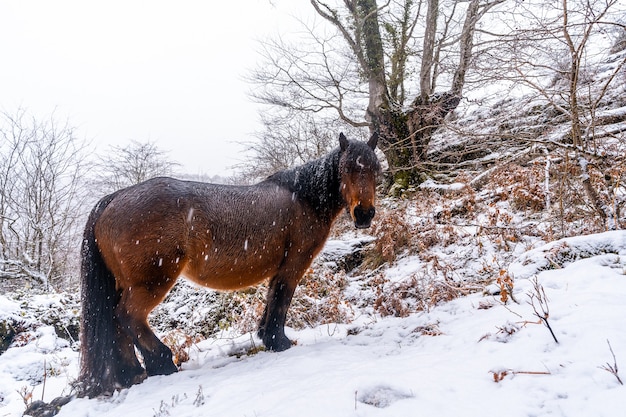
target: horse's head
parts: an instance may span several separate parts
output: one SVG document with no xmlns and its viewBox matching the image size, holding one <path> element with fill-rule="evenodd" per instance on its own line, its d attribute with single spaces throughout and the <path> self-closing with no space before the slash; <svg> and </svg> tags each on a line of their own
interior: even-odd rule
<svg viewBox="0 0 626 417">
<path fill-rule="evenodd" d="M 368 228 L 375 214 L 376 181 L 380 170 L 380 164 L 374 151 L 378 138 L 377 134 L 372 135 L 368 142 L 350 141 L 341 133 L 339 137 L 341 153 L 339 168 L 340 172 L 342 196 L 347 205 L 348 210 L 354 222 L 356 228 Z"/>
</svg>

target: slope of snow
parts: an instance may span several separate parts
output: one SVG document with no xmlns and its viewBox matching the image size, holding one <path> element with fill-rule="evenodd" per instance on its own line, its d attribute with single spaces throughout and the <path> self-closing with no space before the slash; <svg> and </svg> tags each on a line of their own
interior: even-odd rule
<svg viewBox="0 0 626 417">
<path fill-rule="evenodd" d="M 626 362 L 626 334 L 623 329 L 626 293 L 626 232 L 620 231 L 566 239 L 526 253 L 514 266 L 516 273 L 514 296 L 518 303 L 501 304 L 498 296 L 473 294 L 403 318 L 363 315 L 350 325 L 329 325 L 287 333 L 298 344 L 282 353 L 261 352 L 250 356 L 241 353 L 260 343 L 250 335 L 202 341 L 192 349 L 190 361 L 175 375 L 151 378 L 108 399 L 75 399 L 60 410 L 59 417 L 80 416 L 275 416 L 482 416 L 490 414 L 514 416 L 622 416 L 626 389 L 605 367 L 615 364 L 607 340 L 614 351 L 618 367 Z M 13 347 L 0 357 L 1 416 L 19 416 L 25 409 L 17 389 L 36 380 L 27 369 L 42 369 L 43 361 L 67 364 L 47 379 L 44 398 L 47 402 L 64 391 L 70 378 L 77 374 L 77 356 L 44 328 L 26 347 Z M 534 292 L 533 280 L 535 276 L 548 297 L 549 321 L 559 344 L 535 315 L 529 294 Z M 544 270 L 537 265 L 559 244 L 577 253 L 559 269 Z M 39 381 L 32 398 L 40 400 L 43 383 Z M 401 263 L 395 275 L 412 266 Z M 535 298 L 535 309 L 542 311 Z"/>
</svg>

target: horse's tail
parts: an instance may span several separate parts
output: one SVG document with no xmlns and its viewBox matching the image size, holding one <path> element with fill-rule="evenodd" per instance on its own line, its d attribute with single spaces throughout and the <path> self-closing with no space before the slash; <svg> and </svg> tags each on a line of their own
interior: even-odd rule
<svg viewBox="0 0 626 417">
<path fill-rule="evenodd" d="M 81 252 L 81 302 L 82 306 L 81 319 L 80 375 L 78 382 L 78 395 L 93 397 L 101 394 L 113 392 L 117 384 L 115 333 L 114 310 L 119 298 L 115 286 L 115 278 L 104 262 L 97 244 L 95 233 L 95 225 L 104 210 L 112 200 L 116 194 L 112 194 L 99 201 L 90 214 L 84 232 Z"/>
</svg>

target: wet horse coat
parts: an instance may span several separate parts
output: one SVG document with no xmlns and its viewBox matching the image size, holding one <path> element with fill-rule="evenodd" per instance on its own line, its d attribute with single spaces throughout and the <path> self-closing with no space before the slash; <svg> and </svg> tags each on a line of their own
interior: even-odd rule
<svg viewBox="0 0 626 417">
<path fill-rule="evenodd" d="M 369 227 L 374 214 L 376 176 L 380 169 L 374 150 L 377 138 L 373 136 L 368 143 L 348 140 L 341 134 L 339 148 L 324 157 L 296 168 L 279 172 L 254 186 L 231 186 L 158 178 L 121 190 L 102 199 L 93 210 L 87 223 L 83 241 L 82 288 L 81 372 L 79 379 L 82 395 L 94 396 L 139 382 L 147 375 L 168 374 L 176 371 L 171 352 L 154 334 L 147 323 L 147 316 L 163 299 L 181 275 L 199 284 L 219 290 L 240 289 L 270 278 L 266 307 L 259 326 L 259 335 L 269 350 L 280 351 L 290 348 L 291 342 L 284 334 L 286 314 L 298 282 L 326 241 L 333 221 L 343 209 L 347 208 L 357 228 Z M 142 354 L 145 370 L 136 357 L 135 345 Z"/>
</svg>

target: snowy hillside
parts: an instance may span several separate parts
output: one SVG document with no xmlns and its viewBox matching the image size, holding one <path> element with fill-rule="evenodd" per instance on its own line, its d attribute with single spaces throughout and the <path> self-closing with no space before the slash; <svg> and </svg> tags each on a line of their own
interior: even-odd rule
<svg viewBox="0 0 626 417">
<path fill-rule="evenodd" d="M 178 284 L 150 317 L 152 327 L 182 361 L 181 373 L 149 378 L 142 383 L 115 393 L 111 398 L 73 399 L 57 414 L 62 417 L 132 417 L 199 416 L 280 417 L 357 416 L 361 417 L 448 416 L 561 416 L 568 417 L 623 416 L 626 393 L 626 333 L 623 329 L 626 310 L 626 231 L 596 232 L 626 227 L 626 82 L 626 49 L 611 54 L 585 85 L 585 99 L 594 103 L 587 125 L 585 148 L 576 148 L 570 137 L 572 119 L 536 94 L 515 98 L 497 95 L 492 102 L 472 100 L 447 120 L 448 126 L 435 132 L 424 168 L 429 177 L 419 188 L 406 190 L 399 196 L 380 199 L 372 228 L 359 233 L 339 221 L 330 240 L 299 286 L 288 313 L 287 334 L 297 344 L 281 353 L 266 352 L 254 332 L 265 303 L 265 286 L 234 293 L 221 293 Z M 78 374 L 78 294 L 75 286 L 72 293 L 41 294 L 29 289 L 0 295 L 0 417 L 20 417 L 29 405 L 32 416 L 48 416 L 52 400 L 73 395 L 72 385 Z M 605 89 L 613 74 L 618 81 Z"/>
<path fill-rule="evenodd" d="M 618 382 L 620 364 L 626 363 L 626 334 L 622 331 L 626 294 L 626 232 L 618 231 L 560 240 L 524 253 L 507 270 L 515 275 L 512 301 L 504 305 L 499 294 L 474 293 L 401 318 L 364 313 L 349 324 L 330 324 L 287 333 L 298 344 L 284 353 L 262 352 L 245 354 L 260 343 L 251 335 L 204 340 L 190 348 L 190 359 L 176 375 L 150 378 L 143 383 L 105 399 L 75 399 L 63 408 L 58 416 L 274 416 L 482 416 L 490 414 L 513 416 L 622 416 L 626 388 Z M 78 374 L 77 355 L 50 327 L 42 327 L 29 339 L 0 355 L 0 416 L 20 416 L 25 407 L 19 391 L 35 383 L 31 399 L 48 401 L 68 391 L 68 383 Z M 20 306 L 1 296 L 0 311 L 1 315 L 14 314 Z M 402 261 L 387 274 L 409 275 L 415 264 Z M 537 315 L 546 311 L 555 339 Z M 50 370 L 44 380 L 43 366 Z M 618 367 L 617 376 L 609 370 Z"/>
</svg>

